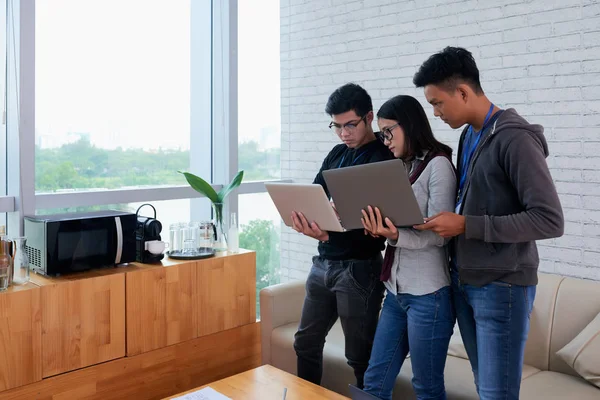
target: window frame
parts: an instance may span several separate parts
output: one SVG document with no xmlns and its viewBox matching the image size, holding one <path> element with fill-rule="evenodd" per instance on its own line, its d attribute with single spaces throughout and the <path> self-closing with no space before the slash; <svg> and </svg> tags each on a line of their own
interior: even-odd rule
<svg viewBox="0 0 600 400">
<path fill-rule="evenodd" d="M 23 216 L 36 214 L 36 210 L 42 209 L 200 198 L 204 196 L 185 185 L 115 190 L 81 191 L 61 193 L 35 193 L 35 0 L 5 0 L 9 9 L 7 15 L 15 15 L 13 23 L 7 19 L 7 33 L 14 29 L 15 41 L 7 40 L 7 65 L 19 66 L 7 73 L 7 116 L 6 120 L 7 142 L 7 196 L 0 196 L 0 212 L 6 212 L 9 236 L 23 235 Z M 210 118 L 192 118 L 190 132 L 190 169 L 211 177 L 214 189 L 218 190 L 231 181 L 238 170 L 238 75 L 237 49 L 238 45 L 238 0 L 214 0 L 207 2 L 191 2 L 192 34 L 191 41 L 206 39 L 206 31 L 210 30 L 211 59 L 191 56 L 192 66 L 198 66 L 199 76 L 192 75 L 192 92 L 197 84 L 201 90 L 210 84 L 209 95 L 192 96 L 192 102 L 203 108 L 210 107 Z M 243 183 L 226 201 L 226 212 L 238 212 L 238 195 L 266 192 L 263 180 Z M 205 148 L 209 142 L 210 163 L 198 164 L 208 157 L 198 157 L 194 149 Z M 211 133 L 206 136 L 192 134 L 207 130 Z M 191 206 L 192 218 L 198 217 L 195 207 Z M 289 182 L 289 180 L 268 180 L 278 182 Z M 206 13 L 206 7 L 210 7 L 210 13 Z M 209 213 L 209 209 L 199 213 Z M 205 74 L 210 68 L 210 75 Z"/>
</svg>

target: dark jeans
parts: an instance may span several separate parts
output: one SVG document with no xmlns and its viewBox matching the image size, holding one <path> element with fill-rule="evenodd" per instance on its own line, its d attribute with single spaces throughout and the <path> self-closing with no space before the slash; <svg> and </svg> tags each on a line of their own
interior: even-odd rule
<svg viewBox="0 0 600 400">
<path fill-rule="evenodd" d="M 444 380 L 444 371 L 449 343 L 454 328 L 455 318 L 450 285 L 432 293 L 419 296 L 404 294 L 394 295 L 388 291 L 383 307 L 376 334 L 368 370 L 365 375 L 364 391 L 380 399 L 391 400 L 396 379 L 410 349 L 413 376 L 412 383 L 417 399 L 446 400 Z"/>
<path fill-rule="evenodd" d="M 364 374 L 367 369 L 383 296 L 383 285 L 379 278 L 383 258 L 379 255 L 371 260 L 354 260 L 332 261 L 319 257 L 313 257 L 313 265 L 306 281 L 306 294 L 300 323 L 295 338 L 294 346 L 297 356 L 298 377 L 320 385 L 323 368 L 323 350 L 326 336 L 337 319 L 340 318 L 345 337 L 345 353 L 348 363 L 354 370 L 358 387 L 362 388 Z"/>
<path fill-rule="evenodd" d="M 519 395 L 524 357 L 524 351 L 530 325 L 530 318 L 537 286 L 520 286 L 497 281 L 481 287 L 477 287 L 460 283 L 457 271 L 452 271 L 453 295 L 460 331 L 472 368 L 478 393 L 481 400 L 504 399 L 518 399 Z"/>
</svg>

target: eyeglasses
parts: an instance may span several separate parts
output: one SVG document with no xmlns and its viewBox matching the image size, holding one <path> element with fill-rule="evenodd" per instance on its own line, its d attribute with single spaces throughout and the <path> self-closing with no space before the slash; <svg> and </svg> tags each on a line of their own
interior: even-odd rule
<svg viewBox="0 0 600 400">
<path fill-rule="evenodd" d="M 378 136 L 381 141 L 383 142 L 387 141 L 391 141 L 393 138 L 393 132 L 392 134 L 393 129 L 394 129 L 399 126 L 399 122 L 389 127 L 384 128 L 381 132 L 378 132 Z"/>
<path fill-rule="evenodd" d="M 330 121 L 329 128 L 332 129 L 336 134 L 340 135 L 344 129 L 349 133 L 353 133 L 361 122 L 366 119 L 366 115 L 362 117 L 357 121 L 350 121 L 343 125 L 340 125 L 336 123 Z"/>
</svg>

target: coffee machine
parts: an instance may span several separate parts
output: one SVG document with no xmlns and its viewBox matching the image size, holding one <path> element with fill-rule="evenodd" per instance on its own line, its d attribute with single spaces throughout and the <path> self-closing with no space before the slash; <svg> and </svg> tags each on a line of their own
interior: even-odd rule
<svg viewBox="0 0 600 400">
<path fill-rule="evenodd" d="M 160 261 L 164 258 L 163 252 L 164 250 L 164 242 L 162 242 L 160 234 L 162 230 L 162 224 L 156 218 L 156 209 L 150 204 L 146 203 L 141 205 L 136 212 L 137 221 L 136 234 L 136 261 L 143 263 L 152 263 Z M 154 213 L 154 217 L 139 216 L 140 209 L 145 206 L 148 206 L 152 208 Z"/>
</svg>

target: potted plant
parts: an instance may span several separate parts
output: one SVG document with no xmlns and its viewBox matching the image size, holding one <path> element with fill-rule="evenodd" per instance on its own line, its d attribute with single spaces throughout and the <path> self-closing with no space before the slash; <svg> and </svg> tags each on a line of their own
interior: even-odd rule
<svg viewBox="0 0 600 400">
<path fill-rule="evenodd" d="M 227 249 L 227 245 L 224 227 L 223 224 L 223 207 L 227 196 L 242 183 L 244 171 L 239 171 L 229 184 L 218 192 L 216 192 L 210 184 L 203 179 L 191 173 L 187 172 L 177 171 L 184 175 L 187 181 L 192 188 L 206 197 L 211 201 L 214 212 L 217 232 L 215 250 L 223 251 Z"/>
</svg>

